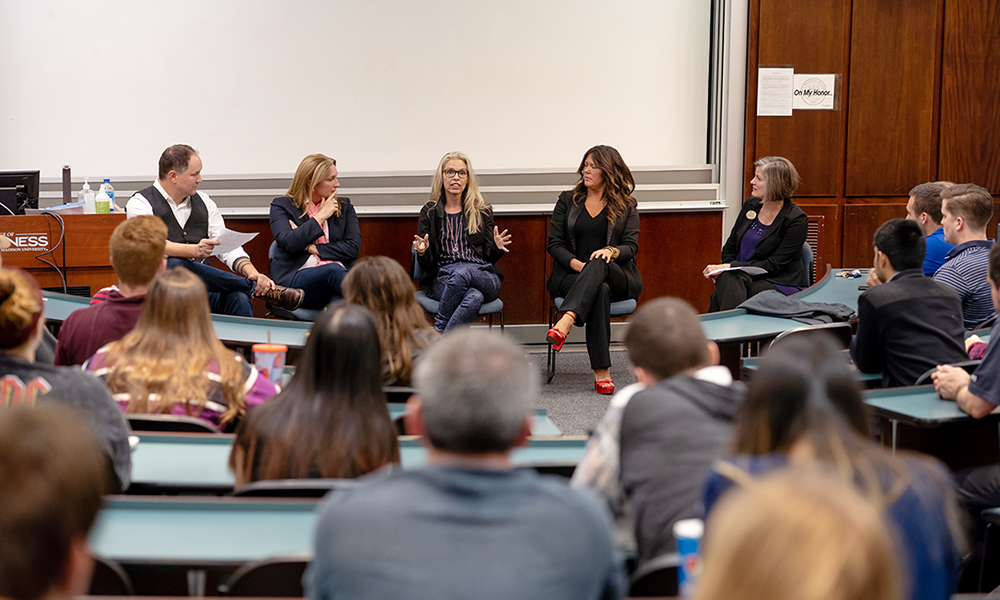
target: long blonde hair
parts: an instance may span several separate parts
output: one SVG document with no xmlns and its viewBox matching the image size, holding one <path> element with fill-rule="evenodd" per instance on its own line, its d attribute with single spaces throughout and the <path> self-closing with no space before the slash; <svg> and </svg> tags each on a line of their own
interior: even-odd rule
<svg viewBox="0 0 1000 600">
<path fill-rule="evenodd" d="M 169 413 L 176 402 L 183 404 L 188 415 L 199 416 L 204 409 L 212 386 L 207 370 L 210 365 L 217 364 L 223 396 L 228 409 L 220 419 L 225 424 L 245 412 L 242 366 L 234 352 L 225 348 L 215 335 L 211 320 L 206 287 L 196 275 L 184 268 L 174 268 L 158 274 L 151 283 L 135 328 L 119 341 L 109 345 L 105 355 L 108 371 L 106 383 L 113 393 L 127 392 L 130 397 L 126 413 Z"/>
<path fill-rule="evenodd" d="M 328 176 L 330 168 L 336 165 L 336 160 L 321 153 L 307 155 L 300 163 L 296 170 L 290 187 L 285 194 L 292 199 L 294 205 L 305 214 L 307 204 L 311 199 L 315 187 Z M 338 204 L 342 203 L 338 199 Z"/>
<path fill-rule="evenodd" d="M 425 329 L 431 337 L 436 335 L 425 318 L 423 309 L 415 302 L 413 282 L 398 261 L 384 256 L 374 256 L 363 259 L 350 270 L 342 285 L 346 301 L 366 308 L 375 316 L 382 353 L 382 367 L 388 374 L 388 380 L 399 385 L 409 385 L 412 376 L 413 362 L 412 345 L 424 350 L 428 345 L 424 338 L 414 335 L 418 329 Z"/>
<path fill-rule="evenodd" d="M 436 204 L 444 195 L 444 178 L 443 173 L 446 162 L 457 159 L 464 162 L 468 172 L 467 186 L 463 192 L 462 203 L 462 209 L 467 225 L 467 232 L 471 235 L 477 233 L 482 225 L 482 213 L 491 208 L 490 204 L 486 202 L 479 190 L 477 177 L 468 156 L 461 152 L 455 151 L 444 155 L 440 161 L 433 178 L 429 199 L 432 204 Z"/>
<path fill-rule="evenodd" d="M 694 600 L 728 600 L 732 598 L 747 600 L 902 600 L 904 591 L 904 580 L 893 537 L 877 507 L 865 500 L 850 484 L 826 475 L 814 465 L 810 470 L 791 470 L 754 481 L 724 497 L 709 518 L 703 546 L 704 569 L 697 582 Z"/>
</svg>

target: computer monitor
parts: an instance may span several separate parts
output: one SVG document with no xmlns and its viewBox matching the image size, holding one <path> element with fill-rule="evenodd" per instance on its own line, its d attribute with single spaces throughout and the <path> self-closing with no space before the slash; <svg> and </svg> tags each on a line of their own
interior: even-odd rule
<svg viewBox="0 0 1000 600">
<path fill-rule="evenodd" d="M 0 211 L 0 215 L 25 215 L 25 208 L 38 208 L 40 183 L 40 170 L 32 171 L 0 171 Z"/>
</svg>

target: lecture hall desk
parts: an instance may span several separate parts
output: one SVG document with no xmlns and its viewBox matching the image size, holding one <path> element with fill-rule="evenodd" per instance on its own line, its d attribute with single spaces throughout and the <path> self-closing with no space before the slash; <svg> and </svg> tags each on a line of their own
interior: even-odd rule
<svg viewBox="0 0 1000 600">
<path fill-rule="evenodd" d="M 1000 436 L 998 432 L 999 414 L 995 413 L 980 420 L 974 419 L 959 409 L 955 402 L 939 399 L 932 385 L 871 390 L 863 391 L 864 400 L 874 414 L 883 418 L 882 437 L 883 445 L 888 445 L 892 450 L 901 449 L 915 450 L 938 457 L 954 471 L 967 467 L 1000 462 Z"/>
<path fill-rule="evenodd" d="M 792 319 L 750 314 L 744 309 L 735 309 L 727 311 L 698 315 L 707 338 L 714 341 L 719 345 L 722 364 L 730 368 L 735 378 L 740 378 L 740 361 L 742 354 L 741 349 L 744 344 L 765 342 L 788 330 L 806 325 Z M 848 278 L 836 277 L 838 273 L 855 269 L 833 269 L 812 286 L 791 297 L 810 302 L 841 303 L 857 311 L 857 299 L 863 291 L 858 289 L 864 282 L 868 269 L 860 269 L 862 278 Z"/>
</svg>

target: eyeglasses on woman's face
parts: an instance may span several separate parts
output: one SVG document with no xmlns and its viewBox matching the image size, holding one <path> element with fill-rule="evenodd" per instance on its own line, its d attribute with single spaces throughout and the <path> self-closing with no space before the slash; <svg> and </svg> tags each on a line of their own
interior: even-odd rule
<svg viewBox="0 0 1000 600">
<path fill-rule="evenodd" d="M 468 176 L 468 170 L 463 170 L 445 169 L 443 172 L 443 176 L 448 179 L 451 179 L 457 176 L 460 179 L 466 179 Z"/>
</svg>

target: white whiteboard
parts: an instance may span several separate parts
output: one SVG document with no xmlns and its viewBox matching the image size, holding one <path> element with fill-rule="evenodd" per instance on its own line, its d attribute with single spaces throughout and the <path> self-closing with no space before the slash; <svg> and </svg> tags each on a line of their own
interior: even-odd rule
<svg viewBox="0 0 1000 600">
<path fill-rule="evenodd" d="M 467 152 L 478 169 L 575 168 L 585 150 L 596 143 L 616 146 L 632 167 L 706 164 L 710 5 L 709 0 L 629 0 L 618 3 L 595 0 L 522 0 L 446 2 L 442 0 L 170 0 L 161 3 L 142 0 L 0 0 L 0 169 L 41 169 L 43 178 L 58 177 L 62 164 L 72 165 L 74 176 L 155 177 L 158 154 L 171 143 L 189 143 L 202 153 L 205 174 L 245 175 L 292 172 L 305 154 L 321 151 L 337 158 L 342 173 L 432 170 L 443 153 L 457 149 Z"/>
</svg>

